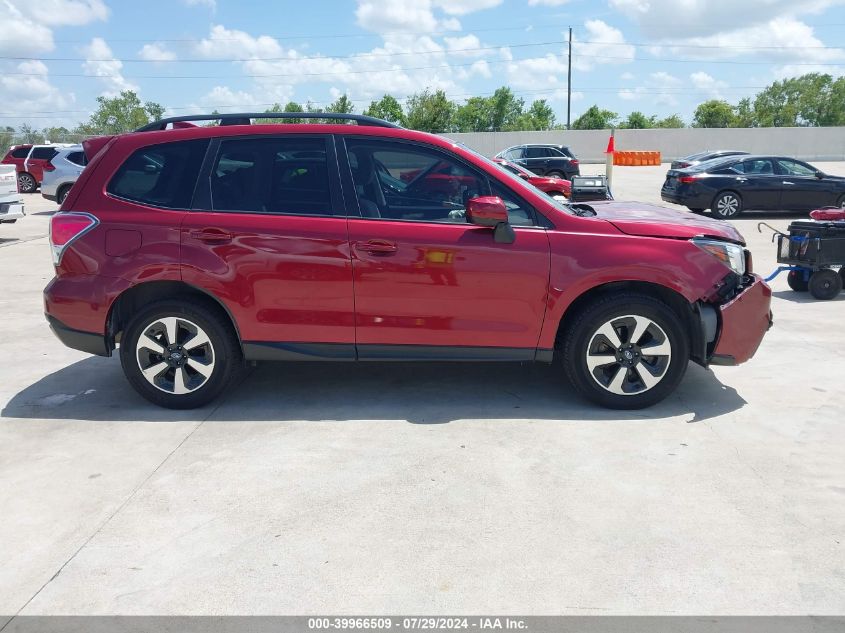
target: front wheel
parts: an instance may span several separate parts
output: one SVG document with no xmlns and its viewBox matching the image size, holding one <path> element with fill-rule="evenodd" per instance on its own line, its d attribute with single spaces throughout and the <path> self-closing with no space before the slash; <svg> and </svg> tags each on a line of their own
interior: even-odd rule
<svg viewBox="0 0 845 633">
<path fill-rule="evenodd" d="M 738 216 L 742 210 L 742 201 L 736 193 L 732 192 L 723 192 L 716 197 L 712 205 L 712 211 L 717 218 L 724 219 L 730 219 Z"/>
<path fill-rule="evenodd" d="M 25 172 L 18 175 L 18 187 L 20 193 L 33 193 L 37 188 L 37 183 L 34 177 L 30 174 Z"/>
<path fill-rule="evenodd" d="M 805 277 L 804 271 L 794 270 L 790 270 L 787 276 L 787 283 L 792 290 L 798 292 L 806 292 L 809 286 L 808 281 Z"/>
<path fill-rule="evenodd" d="M 219 314 L 198 303 L 167 301 L 153 304 L 136 315 L 125 329 L 120 346 L 121 363 L 126 377 L 139 394 L 159 406 L 176 409 L 192 409 L 206 404 L 226 390 L 242 363 L 240 347 L 229 323 Z"/>
<path fill-rule="evenodd" d="M 564 335 L 563 346 L 563 360 L 566 373 L 572 385 L 585 397 L 605 407 L 616 409 L 638 409 L 650 406 L 662 400 L 676 388 L 687 368 L 689 356 L 689 343 L 683 325 L 674 311 L 663 302 L 649 296 L 632 293 L 624 293 L 600 298 L 582 310 Z"/>
</svg>

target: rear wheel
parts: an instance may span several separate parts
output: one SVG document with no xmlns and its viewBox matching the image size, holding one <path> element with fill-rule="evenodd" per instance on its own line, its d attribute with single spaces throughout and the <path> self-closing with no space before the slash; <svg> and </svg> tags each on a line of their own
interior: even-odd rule
<svg viewBox="0 0 845 633">
<path fill-rule="evenodd" d="M 738 216 L 742 210 L 742 202 L 737 193 L 731 192 L 722 192 L 714 200 L 712 206 L 713 213 L 717 218 L 724 219 L 730 219 Z"/>
<path fill-rule="evenodd" d="M 21 193 L 33 193 L 37 187 L 37 183 L 34 177 L 28 173 L 24 172 L 18 175 L 18 188 Z"/>
<path fill-rule="evenodd" d="M 829 300 L 835 298 L 841 291 L 843 287 L 843 278 L 839 273 L 830 269 L 822 269 L 812 274 L 809 280 L 809 292 L 815 298 L 821 300 Z"/>
<path fill-rule="evenodd" d="M 229 323 L 219 314 L 198 303 L 166 301 L 152 304 L 133 318 L 126 328 L 120 346 L 121 363 L 126 377 L 139 394 L 159 406 L 176 409 L 190 409 L 205 405 L 226 390 L 242 364 L 240 347 Z"/>
<path fill-rule="evenodd" d="M 61 187 L 57 195 L 57 203 L 61 206 L 64 202 L 68 195 L 72 185 L 66 185 Z"/>
<path fill-rule="evenodd" d="M 689 356 L 689 343 L 680 319 L 668 305 L 652 297 L 634 293 L 626 293 L 600 298 L 582 310 L 564 335 L 563 348 L 564 367 L 571 384 L 585 397 L 605 407 L 617 409 L 637 409 L 650 406 L 662 400 L 676 388 L 687 368 Z"/>
<path fill-rule="evenodd" d="M 565 180 L 563 172 L 555 170 L 546 173 L 546 177 L 557 177 Z"/>
<path fill-rule="evenodd" d="M 790 270 L 787 276 L 787 283 L 792 290 L 798 292 L 806 292 L 808 289 L 809 283 L 807 279 L 805 279 L 804 271 Z"/>
</svg>

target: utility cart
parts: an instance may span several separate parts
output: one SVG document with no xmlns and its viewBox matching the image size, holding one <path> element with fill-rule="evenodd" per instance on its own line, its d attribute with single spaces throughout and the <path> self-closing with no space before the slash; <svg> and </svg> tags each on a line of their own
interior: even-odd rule
<svg viewBox="0 0 845 633">
<path fill-rule="evenodd" d="M 845 209 L 821 209 L 810 213 L 812 220 L 796 220 L 789 225 L 787 234 L 775 230 L 772 240 L 777 240 L 777 262 L 782 265 L 765 280 L 770 281 L 782 272 L 788 272 L 787 282 L 792 290 L 802 292 L 808 290 L 815 299 L 828 300 L 835 298 L 842 290 L 845 283 Z"/>
</svg>

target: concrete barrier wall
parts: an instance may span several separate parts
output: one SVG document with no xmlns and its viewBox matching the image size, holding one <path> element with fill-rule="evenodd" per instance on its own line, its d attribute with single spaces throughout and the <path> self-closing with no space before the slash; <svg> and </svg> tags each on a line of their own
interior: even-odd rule
<svg viewBox="0 0 845 633">
<path fill-rule="evenodd" d="M 616 130 L 616 148 L 622 150 L 641 150 L 660 151 L 664 162 L 708 149 L 734 149 L 763 154 L 787 155 L 806 160 L 829 161 L 845 160 L 845 127 L 826 128 L 752 128 L 708 129 L 694 128 L 674 129 Z M 573 130 L 568 131 L 460 133 L 443 135 L 491 157 L 506 147 L 528 143 L 552 143 L 568 145 L 579 159 L 585 162 L 604 162 L 604 154 L 610 134 L 609 130 Z"/>
</svg>

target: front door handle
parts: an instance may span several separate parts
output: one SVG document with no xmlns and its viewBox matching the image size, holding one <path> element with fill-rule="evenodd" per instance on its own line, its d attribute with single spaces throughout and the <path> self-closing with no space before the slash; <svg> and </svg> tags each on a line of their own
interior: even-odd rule
<svg viewBox="0 0 845 633">
<path fill-rule="evenodd" d="M 216 228 L 203 228 L 205 229 L 193 230 L 189 233 L 191 238 L 210 244 L 221 244 L 230 243 L 232 240 L 232 236 L 229 232 Z"/>
<path fill-rule="evenodd" d="M 358 242 L 355 246 L 357 250 L 376 255 L 388 255 L 396 253 L 398 249 L 396 244 L 385 240 L 370 240 L 366 242 Z"/>
<path fill-rule="evenodd" d="M 795 183 L 793 182 L 787 181 L 783 181 L 783 183 L 781 184 L 785 185 L 794 186 Z"/>
</svg>

